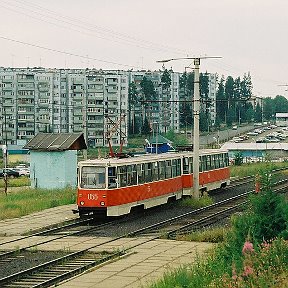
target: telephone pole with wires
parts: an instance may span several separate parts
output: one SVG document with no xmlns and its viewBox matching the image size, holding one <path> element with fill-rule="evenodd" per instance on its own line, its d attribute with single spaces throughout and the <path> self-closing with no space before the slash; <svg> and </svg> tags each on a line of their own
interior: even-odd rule
<svg viewBox="0 0 288 288">
<path fill-rule="evenodd" d="M 193 192 L 196 199 L 200 199 L 199 182 L 199 149 L 200 143 L 199 134 L 199 127 L 200 105 L 200 76 L 199 72 L 200 68 L 200 59 L 219 58 L 223 58 L 218 56 L 214 57 L 205 56 L 203 57 L 191 57 L 177 58 L 173 58 L 165 60 L 160 60 L 156 62 L 160 63 L 164 63 L 176 60 L 194 60 L 194 98 L 192 94 L 193 110 L 194 127 L 193 136 Z"/>
</svg>

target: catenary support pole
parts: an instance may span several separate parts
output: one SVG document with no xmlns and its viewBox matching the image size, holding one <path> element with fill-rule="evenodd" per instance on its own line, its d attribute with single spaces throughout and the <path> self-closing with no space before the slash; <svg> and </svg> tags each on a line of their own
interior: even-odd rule
<svg viewBox="0 0 288 288">
<path fill-rule="evenodd" d="M 200 58 L 195 58 L 194 61 L 195 68 L 194 73 L 194 89 L 193 110 L 194 127 L 193 136 L 193 169 L 193 193 L 195 198 L 197 199 L 200 197 L 199 188 L 199 124 L 200 106 L 200 102 L 199 81 L 200 83 L 199 74 Z"/>
</svg>

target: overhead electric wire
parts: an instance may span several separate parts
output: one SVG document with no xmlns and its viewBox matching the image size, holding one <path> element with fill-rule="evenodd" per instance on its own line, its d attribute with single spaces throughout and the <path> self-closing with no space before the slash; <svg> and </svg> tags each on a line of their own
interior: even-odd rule
<svg viewBox="0 0 288 288">
<path fill-rule="evenodd" d="M 21 7 L 14 5 L 14 7 L 21 9 L 21 12 L 3 5 L 3 1 L 1 2 L 0 6 L 13 12 L 22 14 L 28 17 L 31 17 L 40 21 L 60 27 L 82 33 L 105 40 L 123 44 L 123 43 L 127 42 L 129 45 L 133 45 L 144 49 L 148 49 L 160 51 L 178 51 L 175 53 L 187 54 L 187 51 L 182 50 L 178 48 L 175 48 L 160 44 L 157 44 L 150 41 L 139 39 L 135 37 L 121 33 L 113 31 L 113 30 L 93 25 L 93 24 L 74 18 L 69 17 L 61 15 L 53 11 L 34 4 L 28 3 L 24 1 L 19 1 L 15 0 L 15 2 L 25 3 L 25 6 Z M 39 15 L 49 18 L 53 20 L 62 23 L 70 25 L 68 26 L 62 26 L 58 24 L 48 21 L 43 18 L 38 17 Z M 29 9 L 27 9 L 27 5 L 31 6 L 34 8 L 39 9 L 43 13 Z M 72 26 L 92 32 L 92 34 L 86 32 L 80 31 L 72 27 Z M 31 14 L 24 13 L 23 10 L 36 14 L 38 16 L 31 16 Z M 11 6 L 11 2 L 4 2 L 4 4 Z M 48 13 L 53 15 L 48 15 L 42 10 L 48 11 Z M 100 33 L 100 36 L 95 34 L 96 33 Z M 62 19 L 68 19 L 66 20 Z"/>
<path fill-rule="evenodd" d="M 111 64 L 128 67 L 134 68 L 135 66 L 133 65 L 123 64 L 105 60 L 103 60 L 91 57 L 78 54 L 69 52 L 63 51 L 57 49 L 51 48 L 46 47 L 35 44 L 30 43 L 6 37 L 0 35 L 0 39 L 2 39 L 13 42 L 18 43 L 36 48 L 42 49 L 45 50 L 52 52 L 55 52 L 71 56 L 78 57 L 88 60 L 92 60 L 101 62 Z"/>
<path fill-rule="evenodd" d="M 60 14 L 52 10 L 36 4 L 23 0 L 15 0 L 7 2 L 1 0 L 0 6 L 6 9 L 49 24 L 93 37 L 96 37 L 103 40 L 115 42 L 116 43 L 132 45 L 139 48 L 161 51 L 172 51 L 175 53 L 183 54 L 187 55 L 187 51 L 177 48 L 155 43 L 112 30 L 108 28 L 95 25 L 77 18 L 68 17 Z M 141 68 L 134 65 L 120 64 L 110 61 L 102 60 L 91 57 L 81 55 L 74 53 L 66 52 L 55 49 L 53 49 L 38 45 L 11 39 L 8 39 L 12 41 L 42 49 L 77 57 L 83 58 L 87 60 L 99 61 L 111 64 L 128 67 Z M 243 71 L 243 68 L 239 69 L 221 61 L 221 65 L 216 65 L 211 63 L 211 66 L 217 67 L 225 71 L 235 73 L 235 71 Z M 260 76 L 253 74 L 253 78 L 263 82 L 268 82 L 273 83 L 276 85 L 280 83 L 275 80 L 269 79 L 265 79 Z M 48 18 L 57 23 L 52 22 L 44 18 Z M 0 37 L 1 38 L 7 40 L 9 37 Z M 28 14 L 24 12 L 22 12 L 27 10 Z M 15 5 L 16 2 L 19 6 Z M 16 10 L 10 7 L 18 9 Z"/>
</svg>

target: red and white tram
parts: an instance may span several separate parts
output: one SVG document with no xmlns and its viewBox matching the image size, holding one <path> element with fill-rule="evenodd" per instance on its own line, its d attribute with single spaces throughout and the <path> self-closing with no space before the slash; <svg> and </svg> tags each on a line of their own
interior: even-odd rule
<svg viewBox="0 0 288 288">
<path fill-rule="evenodd" d="M 181 198 L 186 195 L 193 195 L 193 152 L 175 152 L 175 153 L 151 154 L 126 158 L 111 158 L 82 161 L 78 163 L 78 187 L 77 204 L 80 217 L 85 214 L 103 214 L 107 216 L 118 216 L 130 213 L 135 208 L 141 208 L 145 209 L 166 203 L 171 200 L 176 200 Z M 215 149 L 208 150 L 200 150 L 199 157 L 199 187 L 202 192 L 224 187 L 229 184 L 230 179 L 228 155 L 227 151 Z"/>
</svg>

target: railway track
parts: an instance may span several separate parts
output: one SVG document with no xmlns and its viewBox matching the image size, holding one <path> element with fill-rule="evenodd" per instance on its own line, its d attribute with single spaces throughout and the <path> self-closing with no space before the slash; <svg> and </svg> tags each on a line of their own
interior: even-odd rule
<svg viewBox="0 0 288 288">
<path fill-rule="evenodd" d="M 21 287 L 49 287 L 86 270 L 116 258 L 121 257 L 128 252 L 124 250 L 120 250 L 113 253 L 92 253 L 91 249 L 105 245 L 127 237 L 132 237 L 141 236 L 146 238 L 139 244 L 128 247 L 130 249 L 147 242 L 163 237 L 172 237 L 177 234 L 201 228 L 229 216 L 241 208 L 246 201 L 247 196 L 254 191 L 250 191 L 223 201 L 214 204 L 207 207 L 195 210 L 172 218 L 131 232 L 108 240 L 96 245 L 93 245 L 79 251 L 68 254 L 58 258 L 14 274 L 0 279 L 0 287 L 12 287 L 16 288 Z M 287 192 L 287 181 L 283 181 L 277 185 L 283 190 Z M 113 223 L 107 223 L 102 225 L 102 229 L 105 229 L 105 225 L 113 225 Z M 60 237 L 67 237 L 72 234 L 67 234 Z M 99 230 L 100 226 L 91 228 Z M 41 233 L 48 233 L 47 230 Z M 80 231 L 76 231 L 75 235 Z M 23 250 L 27 250 L 27 246 Z M 50 240 L 55 242 L 55 239 Z"/>
</svg>

